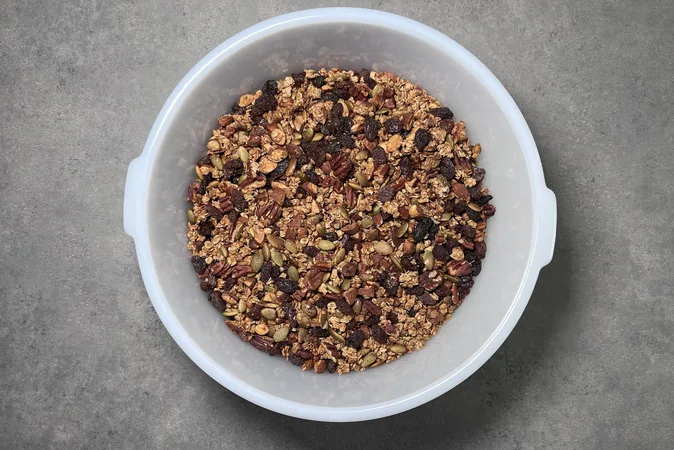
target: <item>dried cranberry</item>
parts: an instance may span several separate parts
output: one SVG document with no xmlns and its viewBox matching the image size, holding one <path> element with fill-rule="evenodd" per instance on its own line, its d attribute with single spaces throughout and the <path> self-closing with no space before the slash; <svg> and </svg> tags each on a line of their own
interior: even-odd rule
<svg viewBox="0 0 674 450">
<path fill-rule="evenodd" d="M 429 144 L 431 140 L 431 135 L 426 129 L 420 128 L 416 132 L 414 138 L 414 143 L 416 147 L 419 151 L 423 151 L 428 144 Z"/>
<path fill-rule="evenodd" d="M 433 108 L 429 110 L 430 113 L 444 120 L 453 118 L 453 113 L 449 108 L 445 107 L 440 107 L 438 108 Z"/>
<path fill-rule="evenodd" d="M 355 330 L 351 335 L 346 338 L 346 345 L 353 348 L 359 350 L 362 344 L 365 339 L 365 336 L 363 332 L 359 330 Z"/>
<path fill-rule="evenodd" d="M 196 273 L 201 274 L 206 270 L 207 266 L 207 265 L 204 258 L 197 256 L 192 256 L 191 261 L 191 262 Z"/>
<path fill-rule="evenodd" d="M 379 125 L 377 121 L 371 116 L 366 116 L 364 124 L 364 132 L 365 138 L 369 141 L 374 141 L 378 136 Z"/>
<path fill-rule="evenodd" d="M 298 284 L 294 281 L 286 278 L 278 278 L 275 282 L 275 284 L 279 290 L 287 294 L 292 294 L 299 288 Z"/>
<path fill-rule="evenodd" d="M 378 197 L 379 201 L 383 203 L 386 203 L 390 201 L 395 197 L 396 193 L 396 191 L 390 185 L 386 185 L 379 190 Z"/>
<path fill-rule="evenodd" d="M 386 120 L 384 124 L 384 128 L 388 134 L 396 134 L 401 132 L 403 127 L 402 126 L 402 122 L 397 118 L 393 118 Z"/>
</svg>

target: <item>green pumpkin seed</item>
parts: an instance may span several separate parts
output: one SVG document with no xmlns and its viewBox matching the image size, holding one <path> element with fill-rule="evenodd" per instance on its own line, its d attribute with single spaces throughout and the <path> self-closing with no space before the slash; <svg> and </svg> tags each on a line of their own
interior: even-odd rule
<svg viewBox="0 0 674 450">
<path fill-rule="evenodd" d="M 444 275 L 445 280 L 452 282 L 450 283 L 458 284 L 459 280 L 459 279 L 450 275 Z"/>
<path fill-rule="evenodd" d="M 345 207 L 339 207 L 339 212 L 342 217 L 343 218 L 347 220 L 351 219 L 350 218 L 349 214 Z"/>
<path fill-rule="evenodd" d="M 311 141 L 312 142 L 317 142 L 322 140 L 324 136 L 322 133 L 315 133 L 312 138 Z"/>
<path fill-rule="evenodd" d="M 319 241 L 317 245 L 319 249 L 327 251 L 330 251 L 335 249 L 335 245 L 332 241 L 324 240 L 319 240 Z"/>
<path fill-rule="evenodd" d="M 436 180 L 443 186 L 448 187 L 450 183 L 448 182 L 447 178 L 443 175 L 438 175 L 437 177 L 436 175 Z"/>
<path fill-rule="evenodd" d="M 382 85 L 378 84 L 372 89 L 371 93 L 371 97 L 376 97 L 383 93 L 384 88 L 383 87 Z"/>
<path fill-rule="evenodd" d="M 441 217 L 441 221 L 448 221 L 452 218 L 452 214 L 447 212 L 444 212 Z"/>
<path fill-rule="evenodd" d="M 352 307 L 353 312 L 356 314 L 360 314 L 362 310 L 362 303 L 360 299 L 357 299 L 353 306 Z"/>
<path fill-rule="evenodd" d="M 269 245 L 268 246 L 267 242 L 263 242 L 262 246 L 262 250 L 261 250 L 264 260 L 267 261 L 270 259 L 271 255 L 271 251 Z"/>
<path fill-rule="evenodd" d="M 402 265 L 400 259 L 394 256 L 391 256 L 390 259 L 392 264 L 399 270 L 403 271 Z"/>
<path fill-rule="evenodd" d="M 314 131 L 312 127 L 306 126 L 303 131 L 301 137 L 307 142 L 311 141 L 314 135 Z"/>
<path fill-rule="evenodd" d="M 363 229 L 365 229 L 370 228 L 373 224 L 373 220 L 371 216 L 364 216 L 360 223 L 360 227 Z"/>
<path fill-rule="evenodd" d="M 211 155 L 210 158 L 211 162 L 215 168 L 216 167 L 218 170 L 222 170 L 224 166 L 223 167 L 223 163 L 221 159 L 218 155 Z"/>
<path fill-rule="evenodd" d="M 373 206 L 371 214 L 374 215 L 379 214 L 381 212 L 381 208 L 380 205 L 375 205 Z"/>
<path fill-rule="evenodd" d="M 246 148 L 244 147 L 239 147 L 238 151 L 239 157 L 240 160 L 245 164 L 247 164 L 249 160 L 249 154 Z"/>
<path fill-rule="evenodd" d="M 271 259 L 273 263 L 280 267 L 284 266 L 283 265 L 283 257 L 280 252 L 272 248 L 271 253 Z"/>
<path fill-rule="evenodd" d="M 301 133 L 297 132 L 293 132 L 293 139 L 295 140 L 299 140 L 303 137 Z"/>
<path fill-rule="evenodd" d="M 239 311 L 237 310 L 227 310 L 223 312 L 223 316 L 228 317 L 234 317 L 239 314 Z"/>
<path fill-rule="evenodd" d="M 294 242 L 288 240 L 288 241 L 285 242 L 285 248 L 292 254 L 297 254 L 299 250 Z"/>
<path fill-rule="evenodd" d="M 242 174 L 237 181 L 237 185 L 241 185 L 248 177 L 246 174 Z"/>
<path fill-rule="evenodd" d="M 272 234 L 268 234 L 267 236 L 267 240 L 271 246 L 277 249 L 285 249 L 285 245 L 284 240 L 277 236 Z"/>
<path fill-rule="evenodd" d="M 423 253 L 422 259 L 424 263 L 424 268 L 427 270 L 432 270 L 433 267 L 435 263 L 435 259 L 432 253 L 432 252 L 431 248 Z"/>
<path fill-rule="evenodd" d="M 334 286 L 330 284 L 326 284 L 326 289 L 330 292 L 337 294 L 338 294 L 342 291 L 339 288 Z"/>
<path fill-rule="evenodd" d="M 376 354 L 372 353 L 368 353 L 363 359 L 361 362 L 361 367 L 365 368 L 373 364 L 377 359 Z"/>
<path fill-rule="evenodd" d="M 298 282 L 300 278 L 299 273 L 296 267 L 294 266 L 290 266 L 287 271 L 288 277 L 292 280 L 296 282 Z"/>
<path fill-rule="evenodd" d="M 187 215 L 189 223 L 194 224 L 196 223 L 196 218 L 193 211 L 190 208 L 187 212 Z"/>
<path fill-rule="evenodd" d="M 324 237 L 327 232 L 326 228 L 325 228 L 324 224 L 320 223 L 316 225 L 316 230 L 318 234 L 320 237 Z"/>
<path fill-rule="evenodd" d="M 388 242 L 382 241 L 377 241 L 374 245 L 374 250 L 378 253 L 382 255 L 387 256 L 392 254 L 394 250 L 392 246 Z"/>
<path fill-rule="evenodd" d="M 340 248 L 336 253 L 334 258 L 333 259 L 333 265 L 337 265 L 343 261 L 345 257 L 346 253 L 346 251 L 344 248 Z"/>
<path fill-rule="evenodd" d="M 263 308 L 261 311 L 262 316 L 269 320 L 275 320 L 276 318 L 276 310 L 271 308 Z"/>
<path fill-rule="evenodd" d="M 325 283 L 329 280 L 331 274 L 329 273 L 325 273 L 322 278 L 322 282 Z"/>
<path fill-rule="evenodd" d="M 281 327 L 276 330 L 273 335 L 273 340 L 276 342 L 280 342 L 284 341 L 287 337 L 290 331 L 289 327 Z"/>
<path fill-rule="evenodd" d="M 402 354 L 400 355 L 407 353 L 407 348 L 403 345 L 399 344 L 395 344 L 390 347 L 390 350 L 398 354 Z"/>
<path fill-rule="evenodd" d="M 278 289 L 277 288 L 274 284 L 269 284 L 265 286 L 265 289 L 267 292 L 276 293 Z"/>
<path fill-rule="evenodd" d="M 355 182 L 350 181 L 346 183 L 348 186 L 357 191 L 362 191 L 362 186 Z"/>
<path fill-rule="evenodd" d="M 245 313 L 247 309 L 247 305 L 245 299 L 243 299 L 243 298 L 239 300 L 238 309 L 240 313 Z"/>
<path fill-rule="evenodd" d="M 397 229 L 395 234 L 397 238 L 400 238 L 404 236 L 407 232 L 409 227 L 409 223 L 407 222 L 403 222 Z"/>
<path fill-rule="evenodd" d="M 367 151 L 363 150 L 362 150 L 357 153 L 356 153 L 355 157 L 356 161 L 362 161 L 366 160 L 369 156 L 369 154 Z"/>
<path fill-rule="evenodd" d="M 312 318 L 316 317 L 317 313 L 318 313 L 317 308 L 313 305 L 307 303 L 303 303 L 303 309 L 306 314 L 310 317 Z"/>
<path fill-rule="evenodd" d="M 345 338 L 338 333 L 332 329 L 330 329 L 329 332 L 331 337 L 341 344 L 345 344 Z"/>
<path fill-rule="evenodd" d="M 391 111 L 387 108 L 381 108 L 375 112 L 375 115 L 381 115 L 389 113 Z"/>
<path fill-rule="evenodd" d="M 262 253 L 263 252 L 257 252 L 251 256 L 251 267 L 254 272 L 257 273 L 260 271 L 264 262 L 264 257 Z"/>
<path fill-rule="evenodd" d="M 244 225 L 246 225 L 242 222 L 241 222 L 236 225 L 234 234 L 234 238 L 237 240 L 241 239 L 243 233 Z"/>
<path fill-rule="evenodd" d="M 220 248 L 219 246 L 219 250 L 221 254 L 224 258 L 227 258 L 228 256 L 228 251 L 225 246 L 221 246 Z"/>
<path fill-rule="evenodd" d="M 345 291 L 349 289 L 351 285 L 352 282 L 351 279 L 345 279 L 340 285 L 341 290 Z"/>
<path fill-rule="evenodd" d="M 370 353 L 371 351 L 371 349 L 367 348 L 361 348 L 358 352 L 358 353 L 361 357 L 366 355 Z"/>
<path fill-rule="evenodd" d="M 199 180 L 203 180 L 203 176 L 199 167 L 200 166 L 195 166 L 195 172 Z"/>
<path fill-rule="evenodd" d="M 364 187 L 368 186 L 370 184 L 369 179 L 365 173 L 363 172 L 357 172 L 355 176 L 356 179 L 359 184 Z"/>
<path fill-rule="evenodd" d="M 321 327 L 324 327 L 326 325 L 327 321 L 327 315 L 328 317 L 327 311 L 323 310 L 321 310 L 319 314 L 319 323 Z"/>
</svg>

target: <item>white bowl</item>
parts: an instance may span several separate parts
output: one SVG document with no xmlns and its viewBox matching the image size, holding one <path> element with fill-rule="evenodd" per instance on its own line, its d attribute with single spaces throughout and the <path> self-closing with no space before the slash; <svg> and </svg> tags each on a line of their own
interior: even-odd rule
<svg viewBox="0 0 674 450">
<path fill-rule="evenodd" d="M 362 9 L 338 8 L 300 11 L 262 22 L 232 37 L 203 58 L 181 81 L 160 111 L 141 155 L 129 165 L 124 202 L 124 228 L 134 239 L 143 280 L 156 311 L 175 341 L 198 366 L 229 390 L 258 405 L 290 416 L 333 422 L 375 419 L 408 410 L 447 392 L 477 370 L 502 344 L 524 311 L 540 270 L 552 257 L 556 225 L 556 203 L 554 195 L 546 186 L 536 146 L 526 123 L 514 101 L 493 74 L 470 53 L 448 37 L 420 23 L 389 13 Z M 455 112 L 456 117 L 466 122 L 471 141 L 482 143 L 481 165 L 487 169 L 485 183 L 494 197 L 497 214 L 488 224 L 488 254 L 471 293 L 452 318 L 424 348 L 386 366 L 343 376 L 303 372 L 280 357 L 270 357 L 243 343 L 225 327 L 223 320 L 200 290 L 186 250 L 186 189 L 194 177 L 193 163 L 205 152 L 205 144 L 220 117 L 240 95 L 261 86 L 266 79 L 277 79 L 306 68 L 363 68 L 390 71 L 419 84 Z"/>
</svg>

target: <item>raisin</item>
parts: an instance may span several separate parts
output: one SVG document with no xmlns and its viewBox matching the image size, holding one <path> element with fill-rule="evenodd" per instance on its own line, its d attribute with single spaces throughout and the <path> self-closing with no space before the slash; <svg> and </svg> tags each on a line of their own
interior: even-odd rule
<svg viewBox="0 0 674 450">
<path fill-rule="evenodd" d="M 462 200 L 459 200 L 454 204 L 453 211 L 456 215 L 461 215 L 466 211 L 467 207 L 466 202 Z"/>
<path fill-rule="evenodd" d="M 301 366 L 304 364 L 305 360 L 305 359 L 300 356 L 296 354 L 293 354 L 289 356 L 288 361 L 297 366 Z"/>
<path fill-rule="evenodd" d="M 248 207 L 248 203 L 245 199 L 243 193 L 238 189 L 236 189 L 231 192 L 231 197 L 232 203 L 236 209 L 240 211 L 244 211 Z"/>
<path fill-rule="evenodd" d="M 383 203 L 386 203 L 390 201 L 395 197 L 396 193 L 396 191 L 390 185 L 386 185 L 380 189 L 378 196 L 379 201 Z"/>
<path fill-rule="evenodd" d="M 475 253 L 469 250 L 464 250 L 464 259 L 467 261 L 472 263 L 473 262 L 477 260 Z"/>
<path fill-rule="evenodd" d="M 261 116 L 265 113 L 276 109 L 278 105 L 276 98 L 272 95 L 264 94 L 258 98 L 253 105 L 251 112 L 251 115 L 256 116 Z"/>
<path fill-rule="evenodd" d="M 385 344 L 387 341 L 387 336 L 384 330 L 378 325 L 373 325 L 370 330 L 372 336 L 375 341 L 381 344 Z"/>
<path fill-rule="evenodd" d="M 464 237 L 466 237 L 472 240 L 475 236 L 475 230 L 468 225 L 460 225 L 456 226 L 455 231 L 460 234 Z"/>
<path fill-rule="evenodd" d="M 423 241 L 428 235 L 434 223 L 432 219 L 427 217 L 425 217 L 418 220 L 413 231 L 412 235 L 413 239 L 417 242 Z"/>
<path fill-rule="evenodd" d="M 231 110 L 233 114 L 240 115 L 244 115 L 246 110 L 245 109 L 245 108 L 238 105 L 238 103 L 236 103 L 231 106 Z"/>
<path fill-rule="evenodd" d="M 197 256 L 192 256 L 191 261 L 193 267 L 196 273 L 201 274 L 206 270 L 207 266 L 207 265 L 204 258 Z"/>
<path fill-rule="evenodd" d="M 441 107 L 437 108 L 433 108 L 429 110 L 430 113 L 444 120 L 451 119 L 453 118 L 453 113 L 449 108 L 445 107 Z"/>
<path fill-rule="evenodd" d="M 348 252 L 353 251 L 355 247 L 355 240 L 350 236 L 346 234 L 344 234 L 341 240 L 342 248 L 343 248 Z"/>
<path fill-rule="evenodd" d="M 475 254 L 478 259 L 483 259 L 486 255 L 487 248 L 485 243 L 483 242 L 476 242 L 474 246 L 474 248 Z"/>
<path fill-rule="evenodd" d="M 390 321 L 392 323 L 390 324 L 395 324 L 399 322 L 397 314 L 391 311 L 386 314 L 386 319 Z"/>
<path fill-rule="evenodd" d="M 222 289 L 225 291 L 228 291 L 232 289 L 236 284 L 236 279 L 230 277 L 230 278 L 225 279 L 224 282 Z"/>
<path fill-rule="evenodd" d="M 272 280 L 276 280 L 279 279 L 281 272 L 279 267 L 275 265 L 272 265 L 271 270 L 271 278 Z"/>
<path fill-rule="evenodd" d="M 419 151 L 423 151 L 428 144 L 430 143 L 431 137 L 430 133 L 426 129 L 420 128 L 416 131 L 414 139 L 414 143 L 416 147 Z"/>
<path fill-rule="evenodd" d="M 298 73 L 294 73 L 291 75 L 294 82 L 295 87 L 299 87 L 304 83 L 306 75 L 305 72 L 300 72 Z"/>
<path fill-rule="evenodd" d="M 375 88 L 376 83 L 371 77 L 369 69 L 361 69 L 360 74 L 364 83 L 371 89 Z"/>
<path fill-rule="evenodd" d="M 315 306 L 319 308 L 325 308 L 331 301 L 331 300 L 324 297 L 320 297 L 319 299 L 314 302 Z"/>
<path fill-rule="evenodd" d="M 302 146 L 307 155 L 314 163 L 316 167 L 320 167 L 325 161 L 325 157 L 326 153 L 323 142 L 319 141 L 320 142 L 315 142 L 303 143 Z"/>
<path fill-rule="evenodd" d="M 321 95 L 321 100 L 325 101 L 329 101 L 336 102 L 339 100 L 339 96 L 333 91 L 323 91 Z"/>
<path fill-rule="evenodd" d="M 489 195 L 485 195 L 479 198 L 480 199 L 475 200 L 475 203 L 481 206 L 485 205 L 487 203 L 493 199 L 493 196 Z"/>
<path fill-rule="evenodd" d="M 349 148 L 353 148 L 356 146 L 355 141 L 352 136 L 343 135 L 339 137 L 339 143 L 342 147 Z"/>
<path fill-rule="evenodd" d="M 337 131 L 342 134 L 349 135 L 351 134 L 351 129 L 353 126 L 353 121 L 351 118 L 347 117 L 340 117 L 338 120 L 338 126 Z"/>
<path fill-rule="evenodd" d="M 320 76 L 320 75 L 316 77 L 312 79 L 311 78 L 311 83 L 314 87 L 321 88 L 325 83 L 325 76 Z"/>
<path fill-rule="evenodd" d="M 266 261 L 262 266 L 261 270 L 260 271 L 260 280 L 264 283 L 268 282 L 271 278 L 272 264 L 270 261 Z"/>
<path fill-rule="evenodd" d="M 373 141 L 378 138 L 378 133 L 379 125 L 376 120 L 372 117 L 366 115 L 364 125 L 364 132 L 365 138 L 369 141 Z"/>
<path fill-rule="evenodd" d="M 435 305 L 436 301 L 435 300 L 430 294 L 426 293 L 425 293 L 420 296 L 419 297 L 419 301 L 420 299 L 421 303 L 427 306 L 431 306 Z"/>
<path fill-rule="evenodd" d="M 353 348 L 359 350 L 362 344 L 365 339 L 364 333 L 360 330 L 355 330 L 351 335 L 346 338 L 346 345 Z"/>
<path fill-rule="evenodd" d="M 226 307 L 226 303 L 223 299 L 221 294 L 218 292 L 214 291 L 209 294 L 209 301 L 220 313 L 224 312 Z"/>
<path fill-rule="evenodd" d="M 482 197 L 482 192 L 480 187 L 476 186 L 469 188 L 468 190 L 471 200 L 476 200 Z"/>
<path fill-rule="evenodd" d="M 402 174 L 408 178 L 413 178 L 414 174 L 414 166 L 410 157 L 406 156 L 402 158 L 401 159 L 399 165 Z"/>
<path fill-rule="evenodd" d="M 393 296 L 397 295 L 397 293 L 399 286 L 399 281 L 393 276 L 392 276 L 387 272 L 382 272 L 379 278 L 379 284 L 384 288 L 386 292 L 389 296 Z"/>
<path fill-rule="evenodd" d="M 317 256 L 320 252 L 320 251 L 317 247 L 313 246 L 306 246 L 303 251 L 304 251 L 305 254 L 313 258 L 313 257 Z"/>
<path fill-rule="evenodd" d="M 406 292 L 410 295 L 419 296 L 425 293 L 425 290 L 420 286 L 412 286 L 414 287 L 406 288 Z"/>
<path fill-rule="evenodd" d="M 276 81 L 274 80 L 267 80 L 261 90 L 264 94 L 271 95 L 276 95 L 278 92 L 278 85 Z"/>
<path fill-rule="evenodd" d="M 262 318 L 262 316 L 261 312 L 263 308 L 262 305 L 255 303 L 257 304 L 254 304 L 249 308 L 247 312 L 247 316 L 251 319 L 256 320 L 258 320 Z"/>
<path fill-rule="evenodd" d="M 285 175 L 285 171 L 286 171 L 289 165 L 289 161 L 287 157 L 286 159 L 281 160 L 277 165 L 275 169 L 271 172 L 268 175 L 269 180 L 276 180 L 280 178 Z"/>
<path fill-rule="evenodd" d="M 293 294 L 299 288 L 298 284 L 294 281 L 286 278 L 279 278 L 275 280 L 275 284 L 279 290 L 287 294 Z"/>
<path fill-rule="evenodd" d="M 331 141 L 325 144 L 325 149 L 326 153 L 333 155 L 338 154 L 341 149 L 339 142 Z"/>
<path fill-rule="evenodd" d="M 379 323 L 380 319 L 379 315 L 369 315 L 363 322 L 363 324 L 369 327 L 370 327 L 378 323 Z"/>
<path fill-rule="evenodd" d="M 331 360 L 328 360 L 326 366 L 329 373 L 335 373 L 337 369 L 337 363 Z"/>
<path fill-rule="evenodd" d="M 219 209 L 211 204 L 207 204 L 205 208 L 209 216 L 213 218 L 218 222 L 224 217 L 224 212 Z"/>
<path fill-rule="evenodd" d="M 470 219 L 476 222 L 481 222 L 482 218 L 480 212 L 475 211 L 467 207 L 466 212 L 466 213 Z"/>
<path fill-rule="evenodd" d="M 325 234 L 324 239 L 327 240 L 334 242 L 335 241 L 338 239 L 338 236 L 336 232 L 330 231 Z"/>
<path fill-rule="evenodd" d="M 207 220 L 201 223 L 198 230 L 199 234 L 203 236 L 207 239 L 210 239 L 212 232 L 213 231 L 215 227 L 211 222 L 211 221 L 207 219 Z"/>
<path fill-rule="evenodd" d="M 371 152 L 375 165 L 376 166 L 380 166 L 384 164 L 388 161 L 388 157 L 386 152 L 382 147 L 378 146 Z"/>
<path fill-rule="evenodd" d="M 403 127 L 401 122 L 400 119 L 396 118 L 392 118 L 385 121 L 384 126 L 384 128 L 388 134 L 396 134 L 401 132 Z"/>
<path fill-rule="evenodd" d="M 407 315 L 410 317 L 415 317 L 416 313 L 417 312 L 413 309 L 415 308 L 411 308 L 407 311 Z"/>
<path fill-rule="evenodd" d="M 350 89 L 352 85 L 352 81 L 345 81 L 336 83 L 333 90 L 335 94 L 339 98 L 344 100 L 348 100 L 350 96 Z"/>
<path fill-rule="evenodd" d="M 335 102 L 331 110 L 331 113 L 333 117 L 341 117 L 344 109 L 342 104 L 338 102 L 336 104 Z"/>
<path fill-rule="evenodd" d="M 307 180 L 314 184 L 319 185 L 320 183 L 320 179 L 318 175 L 313 168 L 309 168 L 308 170 L 304 172 L 305 176 L 306 176 Z"/>
<path fill-rule="evenodd" d="M 344 314 L 350 314 L 353 312 L 351 307 L 346 300 L 342 299 L 336 299 L 334 301 L 339 311 L 340 311 Z"/>
<path fill-rule="evenodd" d="M 312 327 L 308 329 L 308 334 L 315 337 L 324 338 L 329 336 L 330 335 L 329 330 L 318 327 Z"/>
<path fill-rule="evenodd" d="M 479 183 L 480 182 L 484 179 L 486 173 L 485 169 L 477 167 L 472 169 L 472 176 L 475 180 L 475 181 Z"/>
<path fill-rule="evenodd" d="M 405 254 L 403 254 L 401 258 L 401 265 L 405 271 L 418 271 L 422 270 L 424 266 L 423 262 L 420 257 L 412 256 Z"/>
<path fill-rule="evenodd" d="M 347 262 L 342 266 L 341 271 L 343 277 L 347 278 L 351 278 L 355 276 L 357 272 L 357 264 L 353 262 Z"/>
<path fill-rule="evenodd" d="M 439 168 L 441 173 L 448 181 L 454 178 L 455 174 L 455 167 L 451 159 L 447 158 L 442 158 Z"/>
<path fill-rule="evenodd" d="M 444 246 L 440 245 L 435 245 L 433 248 L 432 253 L 436 260 L 443 261 L 441 262 L 446 262 L 450 260 L 450 253 Z"/>
<path fill-rule="evenodd" d="M 475 276 L 479 275 L 482 269 L 482 262 L 478 259 L 476 259 L 476 260 L 472 262 L 472 275 Z"/>
</svg>

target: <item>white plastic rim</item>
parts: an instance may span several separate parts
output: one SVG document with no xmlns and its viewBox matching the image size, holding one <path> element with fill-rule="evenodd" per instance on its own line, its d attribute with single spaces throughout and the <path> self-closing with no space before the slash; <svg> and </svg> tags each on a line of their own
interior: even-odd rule
<svg viewBox="0 0 674 450">
<path fill-rule="evenodd" d="M 210 376 L 232 392 L 262 407 L 287 415 L 306 419 L 335 422 L 370 420 L 402 412 L 427 402 L 452 389 L 481 367 L 500 347 L 521 316 L 535 285 L 539 270 L 551 260 L 555 241 L 556 223 L 556 198 L 546 186 L 536 145 L 526 122 L 511 96 L 491 72 L 473 55 L 447 36 L 425 25 L 397 15 L 371 10 L 352 8 L 326 8 L 301 11 L 280 16 L 257 24 L 235 35 L 217 47 L 194 66 L 178 85 L 165 103 L 152 128 L 141 155 L 130 164 L 126 181 L 124 205 L 124 229 L 134 239 L 141 273 L 152 304 L 172 337 L 189 357 Z M 533 224 L 530 238 L 532 250 L 528 256 L 524 275 L 515 299 L 505 315 L 481 348 L 454 370 L 423 388 L 387 402 L 349 407 L 314 406 L 287 400 L 253 387 L 230 372 L 206 354 L 184 329 L 167 300 L 151 255 L 148 222 L 148 190 L 153 166 L 172 117 L 191 90 L 217 62 L 255 41 L 282 30 L 310 24 L 329 24 L 347 22 L 403 30 L 432 47 L 451 53 L 485 87 L 506 116 L 521 149 L 530 183 L 533 213 Z"/>
</svg>

